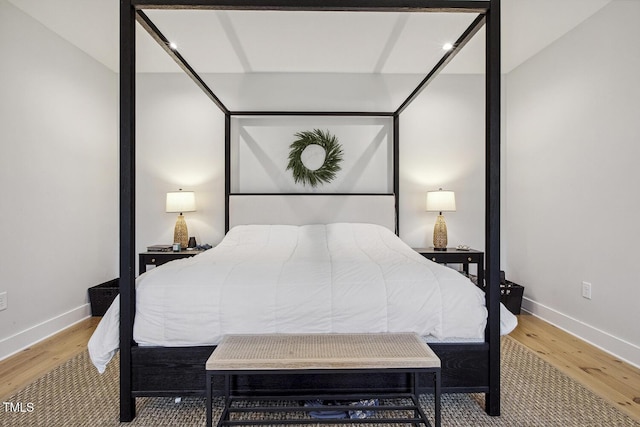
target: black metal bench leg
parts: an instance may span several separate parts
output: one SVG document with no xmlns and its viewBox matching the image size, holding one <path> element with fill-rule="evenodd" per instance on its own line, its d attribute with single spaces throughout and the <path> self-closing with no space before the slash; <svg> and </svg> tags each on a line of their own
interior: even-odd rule
<svg viewBox="0 0 640 427">
<path fill-rule="evenodd" d="M 441 427 L 441 392 L 440 388 L 441 384 L 441 372 L 442 371 L 438 370 L 434 372 L 434 396 L 435 418 L 435 427 Z"/>
<path fill-rule="evenodd" d="M 224 377 L 224 407 L 218 423 L 218 427 L 223 426 L 226 421 L 229 421 L 230 414 L 231 396 L 231 375 L 227 373 Z"/>
<path fill-rule="evenodd" d="M 412 386 L 412 391 L 413 393 L 412 398 L 416 409 L 414 411 L 414 418 L 419 418 L 423 421 L 420 423 L 413 424 L 417 426 L 424 423 L 425 427 L 432 427 L 427 416 L 425 412 L 420 405 L 419 398 L 419 388 L 418 384 L 419 372 L 413 372 L 411 376 L 413 385 Z"/>
<path fill-rule="evenodd" d="M 206 427 L 212 427 L 212 375 L 209 373 L 207 373 L 206 376 L 207 397 L 206 402 L 207 407 L 206 410 Z"/>
</svg>

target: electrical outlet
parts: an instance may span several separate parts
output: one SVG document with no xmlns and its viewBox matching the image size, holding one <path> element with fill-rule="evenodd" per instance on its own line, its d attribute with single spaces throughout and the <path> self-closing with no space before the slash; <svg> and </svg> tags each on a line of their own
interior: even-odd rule
<svg viewBox="0 0 640 427">
<path fill-rule="evenodd" d="M 0 311 L 7 309 L 8 304 L 7 291 L 0 293 Z"/>
<path fill-rule="evenodd" d="M 583 280 L 582 285 L 582 294 L 583 298 L 585 298 L 591 300 L 592 296 L 592 284 L 588 282 L 584 282 Z"/>
</svg>

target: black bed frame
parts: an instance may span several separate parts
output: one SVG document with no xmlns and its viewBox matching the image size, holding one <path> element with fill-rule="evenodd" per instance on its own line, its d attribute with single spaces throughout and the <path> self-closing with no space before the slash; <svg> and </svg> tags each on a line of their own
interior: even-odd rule
<svg viewBox="0 0 640 427">
<path fill-rule="evenodd" d="M 140 347 L 133 341 L 133 325 L 135 314 L 135 82 L 135 21 L 139 22 L 221 110 L 225 114 L 226 184 L 226 204 L 225 227 L 229 226 L 230 166 L 230 123 L 232 115 L 388 116 L 392 116 L 394 137 L 393 182 L 397 221 L 399 189 L 399 119 L 402 112 L 478 30 L 484 24 L 486 28 L 486 59 L 485 240 L 485 274 L 488 317 L 484 343 L 443 343 L 430 345 L 442 360 L 442 392 L 485 392 L 485 411 L 491 415 L 500 415 L 500 309 L 499 305 L 500 215 L 500 0 L 472 1 L 450 0 L 120 0 L 120 313 L 120 421 L 129 422 L 135 417 L 135 397 L 205 395 L 205 373 L 204 364 L 215 346 L 174 348 L 156 347 Z M 260 111 L 230 112 L 180 54 L 168 48 L 168 41 L 141 9 L 196 9 L 413 12 L 458 12 L 477 13 L 478 17 L 460 37 L 452 51 L 447 52 L 395 112 L 268 112 Z M 292 387 L 302 390 L 353 390 L 375 385 L 390 389 L 405 387 L 407 380 L 404 376 L 383 374 L 374 378 L 342 376 L 324 384 L 314 377 L 298 378 L 295 385 L 278 380 L 240 378 L 235 386 L 242 391 L 278 393 L 279 389 L 290 394 Z"/>
</svg>

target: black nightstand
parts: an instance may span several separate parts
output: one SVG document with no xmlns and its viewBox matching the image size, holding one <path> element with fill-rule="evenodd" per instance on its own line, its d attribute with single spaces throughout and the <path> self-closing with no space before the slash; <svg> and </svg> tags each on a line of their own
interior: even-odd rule
<svg viewBox="0 0 640 427">
<path fill-rule="evenodd" d="M 469 270 L 469 264 L 476 264 L 477 266 L 478 286 L 482 288 L 484 281 L 484 252 L 478 251 L 473 249 L 465 250 L 459 250 L 455 248 L 448 248 L 445 250 L 436 250 L 432 247 L 428 248 L 415 248 L 413 249 L 426 258 L 437 263 L 446 264 L 462 264 L 463 270 L 468 276 Z"/>
<path fill-rule="evenodd" d="M 203 252 L 202 250 L 183 250 L 179 252 L 144 252 L 139 254 L 139 274 L 146 272 L 147 265 L 153 265 L 158 266 L 173 260 L 191 257 Z"/>
</svg>

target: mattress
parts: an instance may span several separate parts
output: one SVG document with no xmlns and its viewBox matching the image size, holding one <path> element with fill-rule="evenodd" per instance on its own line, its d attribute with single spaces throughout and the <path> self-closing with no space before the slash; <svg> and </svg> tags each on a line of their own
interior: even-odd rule
<svg viewBox="0 0 640 427">
<path fill-rule="evenodd" d="M 136 313 L 134 325 L 134 339 L 138 344 L 170 347 L 216 345 L 225 334 L 294 333 L 355 333 L 414 332 L 434 340 L 483 340 L 487 316 L 484 293 L 469 280 L 454 270 L 426 259 L 409 247 L 386 228 L 371 224 L 340 223 L 336 224 L 299 226 L 279 225 L 248 225 L 233 227 L 217 247 L 196 256 L 167 263 L 140 276 L 136 282 Z M 119 313 L 117 299 L 102 319 L 89 343 L 89 351 L 94 364 L 101 372 L 117 349 Z M 508 333 L 518 323 L 507 310 L 501 310 L 502 333 Z"/>
</svg>

